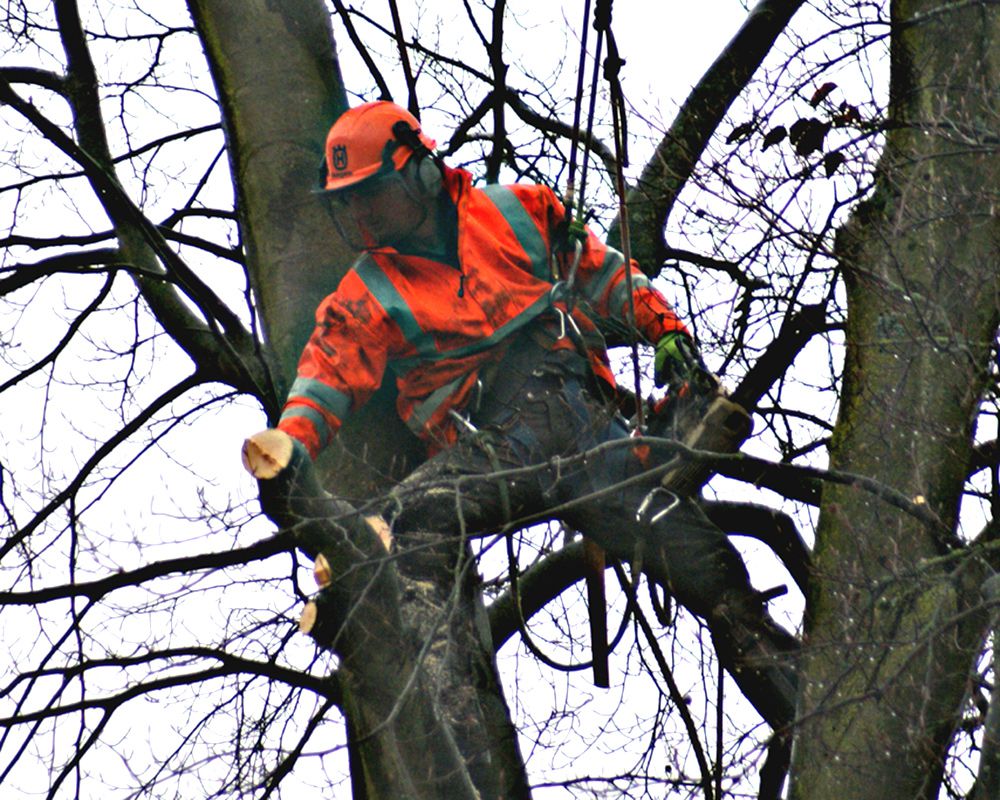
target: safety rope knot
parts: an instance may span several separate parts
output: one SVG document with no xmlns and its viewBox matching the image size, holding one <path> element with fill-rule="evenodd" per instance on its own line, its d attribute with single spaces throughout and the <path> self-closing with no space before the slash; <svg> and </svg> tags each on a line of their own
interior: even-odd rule
<svg viewBox="0 0 1000 800">
<path fill-rule="evenodd" d="M 610 82 L 614 82 L 618 80 L 619 73 L 627 60 L 621 58 L 616 47 L 614 48 L 609 48 L 609 55 L 605 58 L 603 70 L 603 77 Z"/>
<path fill-rule="evenodd" d="M 597 0 L 595 7 L 594 21 L 593 26 L 596 31 L 606 31 L 610 28 L 612 12 L 612 0 Z"/>
</svg>

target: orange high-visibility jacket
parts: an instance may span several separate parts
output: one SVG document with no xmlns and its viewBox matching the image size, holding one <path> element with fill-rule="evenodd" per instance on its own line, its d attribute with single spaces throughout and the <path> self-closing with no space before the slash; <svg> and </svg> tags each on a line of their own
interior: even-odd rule
<svg viewBox="0 0 1000 800">
<path fill-rule="evenodd" d="M 473 187 L 467 171 L 445 168 L 445 184 L 457 208 L 459 267 L 385 248 L 363 254 L 316 312 L 316 327 L 304 350 L 278 427 L 303 443 L 314 458 L 328 442 L 347 416 L 362 407 L 380 386 L 388 368 L 398 384 L 398 412 L 407 425 L 434 450 L 453 442 L 458 434 L 450 410 L 466 406 L 482 367 L 501 358 L 513 334 L 534 323 L 560 329 L 552 306 L 565 308 L 553 286 L 567 277 L 572 255 L 553 252 L 557 227 L 564 219 L 564 209 L 550 188 L 531 185 Z M 574 282 L 573 318 L 582 332 L 595 331 L 594 316 L 625 324 L 628 297 L 623 256 L 589 232 Z M 686 329 L 663 297 L 633 263 L 631 268 L 636 327 L 653 344 L 668 332 Z M 588 355 L 596 375 L 613 387 L 614 381 L 603 345 L 590 342 Z M 557 340 L 554 347 L 573 347 L 570 339 Z"/>
</svg>

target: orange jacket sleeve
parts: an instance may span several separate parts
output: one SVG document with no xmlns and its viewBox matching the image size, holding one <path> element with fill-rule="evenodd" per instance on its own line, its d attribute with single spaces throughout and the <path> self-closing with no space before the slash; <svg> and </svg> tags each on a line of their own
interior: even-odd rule
<svg viewBox="0 0 1000 800">
<path fill-rule="evenodd" d="M 361 285 L 349 272 L 336 292 L 325 299 L 316 311 L 316 326 L 300 357 L 296 378 L 289 392 L 278 427 L 304 444 L 313 458 L 327 445 L 349 414 L 361 408 L 380 386 L 386 370 L 392 338 L 385 330 L 385 319 Z"/>
</svg>

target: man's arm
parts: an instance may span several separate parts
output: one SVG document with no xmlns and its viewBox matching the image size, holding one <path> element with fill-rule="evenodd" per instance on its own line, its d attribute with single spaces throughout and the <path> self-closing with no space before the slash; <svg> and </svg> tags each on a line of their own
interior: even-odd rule
<svg viewBox="0 0 1000 800">
<path fill-rule="evenodd" d="M 363 407 L 382 383 L 388 360 L 387 336 L 371 329 L 382 317 L 371 308 L 372 301 L 364 296 L 364 292 L 346 278 L 337 293 L 325 299 L 316 313 L 316 326 L 300 357 L 296 378 L 291 387 L 277 428 L 302 444 L 313 459 L 327 446 L 348 416 Z"/>
<path fill-rule="evenodd" d="M 589 228 L 583 227 L 581 241 L 583 245 L 576 270 L 575 283 L 597 316 L 627 330 L 630 315 L 634 314 L 634 326 L 637 333 L 655 347 L 654 375 L 657 386 L 669 385 L 674 391 L 691 382 L 705 382 L 699 388 L 704 394 L 717 385 L 717 381 L 707 370 L 691 334 L 665 297 L 656 289 L 634 261 L 626 266 L 623 254 L 606 245 Z M 573 269 L 575 255 L 572 236 L 559 259 L 565 279 Z M 562 205 L 553 196 L 552 219 L 564 226 Z"/>
</svg>

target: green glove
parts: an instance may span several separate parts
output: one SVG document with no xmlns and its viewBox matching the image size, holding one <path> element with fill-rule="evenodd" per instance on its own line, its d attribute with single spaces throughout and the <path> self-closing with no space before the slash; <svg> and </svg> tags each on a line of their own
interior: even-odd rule
<svg viewBox="0 0 1000 800">
<path fill-rule="evenodd" d="M 656 344 L 654 364 L 654 382 L 657 387 L 668 385 L 674 389 L 692 381 L 703 374 L 707 375 L 708 371 L 703 362 L 692 339 L 686 333 L 679 331 L 672 331 L 661 338 Z"/>
</svg>

